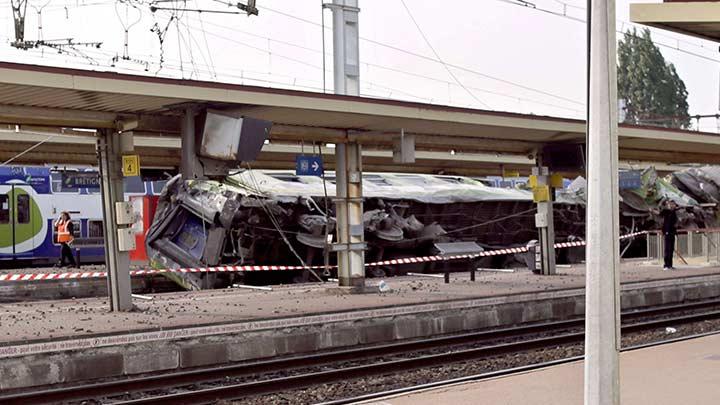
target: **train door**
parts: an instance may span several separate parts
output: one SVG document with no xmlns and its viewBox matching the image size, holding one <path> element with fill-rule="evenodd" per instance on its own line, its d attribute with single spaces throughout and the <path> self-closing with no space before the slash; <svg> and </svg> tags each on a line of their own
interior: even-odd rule
<svg viewBox="0 0 720 405">
<path fill-rule="evenodd" d="M 9 256 L 15 259 L 29 259 L 33 258 L 35 247 L 35 235 L 42 227 L 40 215 L 36 205 L 33 201 L 27 185 L 0 185 L 0 249 Z"/>
</svg>

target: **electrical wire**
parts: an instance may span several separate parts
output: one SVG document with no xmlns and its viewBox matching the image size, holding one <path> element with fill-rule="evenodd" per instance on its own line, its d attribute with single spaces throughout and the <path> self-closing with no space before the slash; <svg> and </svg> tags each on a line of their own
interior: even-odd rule
<svg viewBox="0 0 720 405">
<path fill-rule="evenodd" d="M 22 156 L 30 152 L 43 144 L 59 135 L 60 134 L 54 134 L 49 136 L 45 139 L 31 146 L 2 163 L 1 162 L 0 167 L 6 166 L 10 163 Z"/>
<path fill-rule="evenodd" d="M 495 223 L 507 220 L 516 217 L 522 216 L 536 211 L 535 207 L 527 210 L 501 217 L 495 218 L 491 220 L 476 224 L 468 226 L 447 231 L 437 236 L 442 236 L 451 234 L 489 225 Z M 429 239 L 429 237 L 418 237 L 411 239 L 404 239 L 403 242 L 409 242 Z"/>
<path fill-rule="evenodd" d="M 266 201 L 253 195 L 258 201 L 278 233 L 280 234 L 282 239 L 288 248 L 300 263 L 302 267 L 309 271 L 312 275 L 322 282 L 324 282 L 321 277 L 306 264 L 296 251 L 286 236 L 272 210 L 266 206 Z M 248 176 L 259 194 L 264 194 L 261 190 L 256 178 L 255 178 L 253 170 L 249 162 L 245 162 L 248 169 Z"/>
<path fill-rule="evenodd" d="M 493 91 L 464 86 L 469 89 L 499 96 L 514 100 L 525 101 L 536 104 L 569 111 L 580 112 L 578 110 L 571 108 L 522 97 L 517 97 Z M 432 103 L 434 100 L 430 98 L 424 97 L 391 87 L 375 83 L 365 81 L 364 84 L 382 89 L 388 92 L 390 97 L 395 93 Z M 367 66 L 371 66 L 376 68 L 399 73 L 416 77 L 421 77 L 430 80 L 454 86 L 460 86 L 456 83 L 450 82 L 444 80 L 421 75 L 412 72 L 408 72 L 372 63 L 363 62 Z M 163 31 L 158 27 L 157 31 L 161 46 L 161 62 L 158 69 L 162 69 L 164 58 L 163 43 L 162 39 L 167 32 L 167 25 Z M 202 27 L 192 27 L 183 21 L 179 21 L 179 23 L 188 26 L 188 32 L 190 28 L 197 29 L 203 33 L 207 47 L 207 38 L 208 32 L 205 28 L 202 19 L 197 19 Z M 300 47 L 313 52 L 318 52 L 324 55 L 325 53 L 321 50 L 319 51 L 315 49 L 284 41 L 273 39 L 269 39 L 275 42 L 282 43 L 291 46 Z M 77 56 L 87 59 L 92 64 L 98 66 L 101 64 L 76 49 L 74 51 Z M 216 78 L 217 74 L 213 61 L 209 61 L 205 59 L 206 66 L 210 66 L 212 77 Z M 295 58 L 288 59 L 317 69 L 318 67 Z M 181 57 L 180 67 L 181 74 L 184 74 L 184 61 Z M 171 13 L 169 24 L 178 17 L 172 17 L 176 13 Z M 252 47 L 254 49 L 267 53 L 268 51 L 262 48 Z M 232 39 L 215 34 L 211 32 L 210 34 L 228 40 Z M 364 93 L 363 95 L 377 97 L 377 95 Z M 151 63 L 142 63 L 147 68 Z M 194 37 L 184 42 L 194 41 Z M 241 45 L 247 46 L 247 43 L 238 43 Z M 212 53 L 208 50 L 208 54 L 211 58 Z M 322 72 L 328 72 L 320 67 Z M 195 69 L 197 75 L 197 62 Z M 139 63 L 141 61 L 130 61 Z M 217 24 L 212 24 L 221 27 L 223 27 Z M 235 44 L 239 41 L 233 41 Z M 323 78 L 325 77 L 325 73 L 323 73 Z M 107 4 L 105 3 L 96 3 L 99 4 Z M 71 51 L 66 53 L 72 54 Z M 249 35 L 253 34 L 245 32 Z M 259 37 L 263 36 L 253 35 Z M 276 56 L 280 55 L 276 53 Z"/>
<path fill-rule="evenodd" d="M 200 26 L 202 31 L 206 49 L 210 63 L 210 66 L 213 73 L 213 76 L 216 80 L 217 76 L 211 50 L 207 39 L 207 34 L 204 26 L 204 22 L 202 18 L 202 15 L 199 15 Z"/>
<path fill-rule="evenodd" d="M 579 105 L 584 105 L 583 103 L 572 99 L 554 94 L 546 91 L 521 84 L 480 72 L 464 66 L 450 63 L 446 63 L 449 67 L 502 83 L 529 91 L 544 95 Z M 372 44 L 413 56 L 417 58 L 427 60 L 436 63 L 442 63 L 441 61 L 425 55 L 420 54 L 392 45 L 360 36 L 360 40 Z M 321 24 L 310 20 L 264 6 L 258 8 L 291 18 L 305 23 L 317 26 L 321 26 Z"/>
<path fill-rule="evenodd" d="M 495 1 L 526 8 L 532 10 L 581 23 L 586 24 L 586 20 L 584 19 L 562 14 L 552 10 L 540 8 L 534 5 L 528 5 L 533 3 L 522 2 L 519 0 L 495 0 Z M 720 60 L 686 50 L 654 40 L 651 41 L 658 46 L 667 48 L 686 54 L 709 61 L 720 64 Z M 638 36 L 633 34 L 628 31 L 616 30 L 617 33 L 625 35 L 630 35 L 636 38 L 640 38 Z M 636 25 L 630 22 L 627 22 L 629 24 Z M 673 39 L 677 41 L 682 41 L 678 39 Z M 686 43 L 690 42 L 684 41 Z"/>
<path fill-rule="evenodd" d="M 514 96 L 503 93 L 470 86 L 465 86 L 469 89 L 510 99 L 524 101 L 532 103 L 570 111 L 584 113 L 584 110 L 580 110 L 573 108 L 545 102 L 530 98 Z M 459 86 L 457 83 L 420 74 L 390 67 L 370 62 L 360 62 L 364 65 L 413 77 L 420 78 L 445 84 L 455 86 Z M 219 28 L 231 30 L 255 37 L 304 50 L 317 53 L 324 53 L 320 50 L 289 42 L 275 39 L 225 26 L 220 24 L 208 22 L 208 24 Z M 415 98 L 432 102 L 432 99 L 411 94 L 405 92 L 404 94 Z M 210 34 L 234 42 L 235 40 L 212 33 Z M 402 94 L 404 93 L 396 89 L 391 89 Z M 383 87 L 376 83 L 371 83 L 379 87 Z M 576 104 L 583 105 L 582 103 L 576 102 Z M 319 68 L 317 65 L 312 67 Z"/>
<path fill-rule="evenodd" d="M 448 66 L 442 59 L 430 42 L 420 26 L 412 14 L 410 10 L 404 0 L 400 0 L 407 13 L 410 18 L 420 34 L 426 44 L 431 50 L 437 59 L 441 63 L 448 73 L 458 85 L 462 87 L 469 95 L 479 103 L 484 106 L 489 108 L 489 105 L 481 100 L 464 85 L 456 76 Z"/>
</svg>

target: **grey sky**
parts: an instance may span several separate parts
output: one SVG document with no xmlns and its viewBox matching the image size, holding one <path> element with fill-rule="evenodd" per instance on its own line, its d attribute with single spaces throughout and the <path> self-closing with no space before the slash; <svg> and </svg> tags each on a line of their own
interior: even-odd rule
<svg viewBox="0 0 720 405">
<path fill-rule="evenodd" d="M 585 81 L 585 24 L 576 20 L 585 18 L 585 0 L 535 0 L 538 8 L 567 14 L 567 18 L 494 0 L 405 1 L 426 36 L 445 62 L 467 69 L 451 68 L 456 76 L 483 104 L 457 85 L 441 64 L 431 61 L 434 57 L 399 0 L 360 0 L 360 36 L 371 41 L 360 41 L 362 94 L 367 95 L 526 113 L 580 118 L 584 116 Z M 171 24 L 162 47 L 165 63 L 158 75 L 323 91 L 320 15 L 320 0 L 257 0 L 261 15 L 254 17 L 185 12 L 178 23 Z M 110 0 L 30 0 L 27 14 L 26 39 L 38 38 L 38 19 L 35 9 L 48 2 L 42 12 L 43 39 L 72 37 L 79 41 L 103 41 L 101 49 L 79 48 L 88 58 L 58 54 L 53 49 L 20 51 L 8 45 L 14 34 L 9 0 L 0 0 L 0 60 L 154 74 L 159 69 L 160 48 L 157 35 L 149 31 L 155 22 L 164 27 L 167 23 L 170 12 L 158 11 L 154 19 L 146 4 L 141 11 Z M 674 64 L 688 88 L 691 114 L 715 114 L 718 110 L 718 44 L 653 29 L 654 40 L 665 45 L 660 50 Z M 123 56 L 124 28 L 139 18 L 138 23 L 129 29 L 129 56 L 138 61 L 120 61 L 110 68 L 112 55 Z M 618 30 L 630 28 L 628 13 L 629 0 L 617 0 Z M 326 30 L 327 88 L 332 89 L 331 31 Z M 231 10 L 210 0 L 188 1 L 188 7 Z M 701 122 L 702 129 L 715 131 L 718 125 L 713 118 Z M 325 20 L 328 29 L 332 18 L 328 9 Z M 149 62 L 148 73 L 142 62 Z M 408 51 L 403 52 L 377 43 Z"/>
</svg>

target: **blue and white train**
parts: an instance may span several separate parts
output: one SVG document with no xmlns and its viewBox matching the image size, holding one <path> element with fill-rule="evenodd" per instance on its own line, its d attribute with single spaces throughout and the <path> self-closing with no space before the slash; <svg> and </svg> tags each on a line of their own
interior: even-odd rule
<svg viewBox="0 0 720 405">
<path fill-rule="evenodd" d="M 53 223 L 62 211 L 68 211 L 71 215 L 74 225 L 75 246 L 79 251 L 81 262 L 104 262 L 104 243 L 101 196 L 99 190 L 86 188 L 70 187 L 62 182 L 62 172 L 46 167 L 2 166 L 0 170 L 0 266 L 15 265 L 20 262 L 31 264 L 46 264 L 56 262 L 60 255 L 60 246 L 56 241 Z M 165 182 L 144 182 L 138 177 L 125 179 L 125 195 L 127 200 L 135 196 L 146 196 L 159 195 Z M 139 222 L 137 226 L 142 233 L 143 223 Z"/>
</svg>

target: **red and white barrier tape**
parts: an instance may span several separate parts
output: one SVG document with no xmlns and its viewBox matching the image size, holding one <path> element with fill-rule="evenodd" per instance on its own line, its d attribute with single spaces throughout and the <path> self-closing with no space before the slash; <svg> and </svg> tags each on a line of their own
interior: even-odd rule
<svg viewBox="0 0 720 405">
<path fill-rule="evenodd" d="M 154 275 L 164 273 L 207 273 L 230 272 L 277 271 L 312 269 L 324 269 L 324 266 L 307 266 L 255 265 L 246 265 L 242 266 L 221 266 L 202 268 L 153 269 L 130 270 L 130 276 Z M 432 262 L 475 258 L 528 252 L 528 247 L 517 247 L 480 252 L 476 254 L 441 256 L 430 256 L 394 259 L 369 263 L 364 264 L 367 267 Z M 35 273 L 13 274 L 0 274 L 0 281 L 14 281 L 65 280 L 95 278 L 102 278 L 107 277 L 107 272 L 67 272 L 65 273 Z M 583 246 L 587 245 L 585 241 L 576 241 L 572 242 L 562 242 L 553 244 L 555 248 L 565 248 Z M 621 236 L 620 239 L 626 239 L 652 232 L 650 231 L 642 231 Z M 338 268 L 335 264 L 330 268 Z"/>
</svg>

